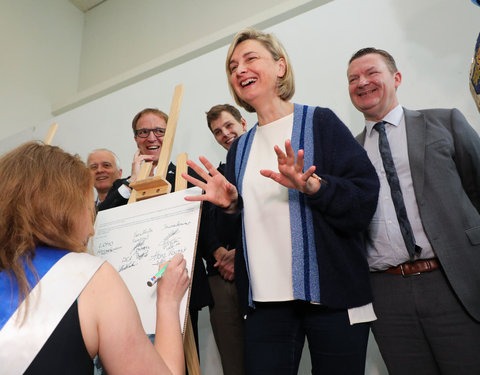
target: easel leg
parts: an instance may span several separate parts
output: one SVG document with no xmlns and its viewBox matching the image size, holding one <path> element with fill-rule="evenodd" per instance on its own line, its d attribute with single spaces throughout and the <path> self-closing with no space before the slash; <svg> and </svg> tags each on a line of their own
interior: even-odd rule
<svg viewBox="0 0 480 375">
<path fill-rule="evenodd" d="M 188 372 L 189 375 L 201 375 L 201 373 L 195 341 L 192 326 L 190 315 L 187 313 L 188 317 L 187 318 L 187 324 L 184 335 L 184 349 Z"/>
</svg>

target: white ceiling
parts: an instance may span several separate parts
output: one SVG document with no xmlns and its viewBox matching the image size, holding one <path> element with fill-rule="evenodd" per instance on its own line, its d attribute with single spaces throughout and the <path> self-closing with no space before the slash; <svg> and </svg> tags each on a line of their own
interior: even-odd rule
<svg viewBox="0 0 480 375">
<path fill-rule="evenodd" d="M 87 12 L 89 10 L 106 1 L 107 0 L 68 0 L 73 4 L 77 7 L 77 8 L 83 12 Z"/>
</svg>

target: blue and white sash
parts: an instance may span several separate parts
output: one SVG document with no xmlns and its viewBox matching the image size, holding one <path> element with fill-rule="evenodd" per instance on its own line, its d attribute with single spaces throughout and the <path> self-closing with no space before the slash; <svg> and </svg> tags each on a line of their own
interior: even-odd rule
<svg viewBox="0 0 480 375">
<path fill-rule="evenodd" d="M 41 279 L 33 288 L 29 295 L 29 307 L 26 318 L 21 325 L 25 309 L 23 301 L 17 309 L 10 309 L 11 302 L 16 303 L 16 296 L 11 296 L 16 288 L 11 286 L 4 273 L 0 273 L 0 294 L 4 297 L 0 301 L 2 305 L 0 309 L 0 361 L 2 374 L 9 375 L 24 373 L 50 336 L 72 304 L 104 261 L 87 253 L 76 253 L 37 247 L 34 265 L 40 264 L 38 272 Z"/>
</svg>

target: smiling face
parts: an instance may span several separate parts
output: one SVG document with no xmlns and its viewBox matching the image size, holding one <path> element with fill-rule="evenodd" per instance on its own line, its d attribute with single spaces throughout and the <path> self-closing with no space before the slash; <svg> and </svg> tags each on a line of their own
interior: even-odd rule
<svg viewBox="0 0 480 375">
<path fill-rule="evenodd" d="M 351 100 L 354 106 L 364 114 L 365 119 L 372 121 L 380 121 L 394 108 L 398 105 L 398 101 L 396 91 L 401 82 L 401 75 L 398 71 L 394 73 L 390 71 L 383 57 L 376 53 L 371 53 L 353 60 L 348 67 L 347 75 L 349 84 L 349 92 Z"/>
<path fill-rule="evenodd" d="M 227 150 L 229 149 L 233 141 L 241 135 L 246 132 L 246 121 L 242 118 L 240 122 L 233 117 L 232 114 L 227 111 L 222 111 L 219 117 L 211 122 L 210 128 L 217 142 Z"/>
<path fill-rule="evenodd" d="M 158 137 L 152 132 L 149 133 L 147 138 L 143 138 L 136 136 L 134 138 L 137 144 L 139 150 L 142 155 L 153 155 L 153 164 L 156 164 L 158 161 L 160 153 L 164 138 L 164 136 Z M 167 125 L 164 119 L 158 115 L 153 113 L 144 113 L 138 120 L 136 126 L 136 130 L 143 129 L 150 129 L 161 128 L 166 129 Z"/>
<path fill-rule="evenodd" d="M 87 161 L 87 165 L 93 177 L 95 190 L 96 189 L 99 194 L 107 194 L 116 179 L 121 178 L 122 170 L 117 168 L 115 158 L 112 153 L 105 150 L 99 150 L 90 154 Z"/>
<path fill-rule="evenodd" d="M 238 44 L 234 50 L 229 61 L 229 81 L 236 95 L 254 108 L 258 107 L 260 103 L 268 102 L 274 99 L 278 98 L 278 78 L 284 77 L 286 70 L 285 60 L 281 58 L 277 61 L 274 60 L 269 50 L 259 41 L 252 39 L 248 39 Z"/>
</svg>

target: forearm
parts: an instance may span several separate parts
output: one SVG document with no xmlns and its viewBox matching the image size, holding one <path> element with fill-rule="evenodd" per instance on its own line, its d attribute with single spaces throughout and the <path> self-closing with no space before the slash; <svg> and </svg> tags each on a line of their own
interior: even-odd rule
<svg viewBox="0 0 480 375">
<path fill-rule="evenodd" d="M 157 305 L 157 316 L 155 342 L 154 344 L 155 348 L 162 358 L 173 375 L 179 374 L 181 375 L 185 374 L 185 359 L 183 345 L 183 338 L 181 333 L 181 329 L 179 317 L 179 305 L 173 302 L 169 304 L 163 303 Z"/>
</svg>

